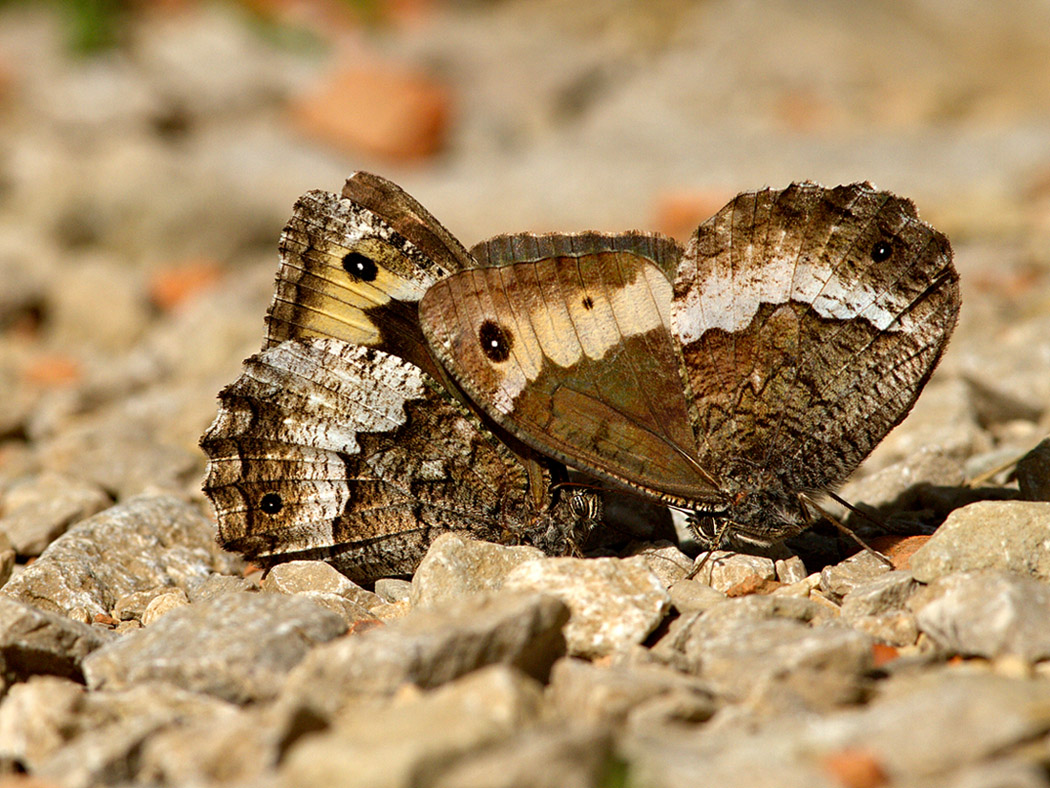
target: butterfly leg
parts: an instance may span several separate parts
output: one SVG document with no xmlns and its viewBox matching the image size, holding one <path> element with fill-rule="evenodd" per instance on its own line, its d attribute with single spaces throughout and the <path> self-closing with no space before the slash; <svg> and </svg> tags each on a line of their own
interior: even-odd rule
<svg viewBox="0 0 1050 788">
<path fill-rule="evenodd" d="M 837 529 L 854 541 L 864 550 L 874 556 L 881 562 L 891 569 L 895 568 L 893 562 L 885 555 L 877 551 L 866 543 L 852 530 L 828 512 L 813 499 L 804 493 L 799 493 L 797 497 L 801 510 L 809 525 L 812 525 L 811 509 L 818 512 Z M 853 507 L 845 504 L 855 511 Z"/>
<path fill-rule="evenodd" d="M 725 512 L 710 512 L 692 511 L 687 517 L 687 524 L 695 540 L 708 549 L 701 560 L 693 566 L 687 574 L 686 579 L 693 579 L 708 561 L 714 552 L 723 546 L 727 538 L 732 521 L 725 517 Z"/>
</svg>

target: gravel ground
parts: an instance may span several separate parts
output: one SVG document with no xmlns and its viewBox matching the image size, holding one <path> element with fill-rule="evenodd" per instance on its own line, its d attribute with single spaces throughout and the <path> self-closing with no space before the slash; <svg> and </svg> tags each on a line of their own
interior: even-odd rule
<svg viewBox="0 0 1050 788">
<path fill-rule="evenodd" d="M 1050 427 L 1050 7 L 1039 2 L 810 3 L 542 2 L 375 3 L 371 22 L 329 21 L 339 4 L 255 3 L 306 35 L 232 5 L 172 4 L 131 14 L 120 45 L 86 58 L 72 53 L 55 5 L 7 4 L 0 15 L 0 786 L 186 785 L 537 786 L 1019 786 L 1050 786 L 1050 455 Z M 878 511 L 896 535 L 873 540 L 895 560 L 892 571 L 820 530 L 769 556 L 719 554 L 692 580 L 687 545 L 641 541 L 614 558 L 545 558 L 533 551 L 441 537 L 412 578 L 388 578 L 362 589 L 320 562 L 295 562 L 262 574 L 215 546 L 213 519 L 199 488 L 205 462 L 195 443 L 216 413 L 216 394 L 260 345 L 281 228 L 297 195 L 313 187 L 335 191 L 354 169 L 372 169 L 402 184 L 467 244 L 503 231 L 649 228 L 685 233 L 737 191 L 811 178 L 828 184 L 867 179 L 915 200 L 923 217 L 953 238 L 965 305 L 955 339 L 911 416 L 883 442 L 841 494 Z M 391 106 L 408 114 L 418 135 L 379 134 Z"/>
</svg>

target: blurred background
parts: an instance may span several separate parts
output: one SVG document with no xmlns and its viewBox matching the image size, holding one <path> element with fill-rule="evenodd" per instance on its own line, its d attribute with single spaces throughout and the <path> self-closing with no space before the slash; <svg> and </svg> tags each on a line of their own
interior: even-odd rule
<svg viewBox="0 0 1050 788">
<path fill-rule="evenodd" d="M 1050 380 L 1050 3 L 1045 0 L 763 0 L 254 0 L 202 2 L 191 0 L 9 0 L 0 4 L 0 484 L 43 467 L 87 477 L 116 498 L 152 485 L 195 488 L 203 462 L 194 443 L 215 412 L 215 394 L 260 344 L 280 231 L 298 194 L 312 188 L 336 191 L 354 169 L 371 169 L 403 185 L 468 245 L 492 234 L 521 230 L 656 229 L 682 238 L 738 191 L 810 179 L 830 185 L 864 179 L 914 199 L 923 217 L 951 236 L 964 278 L 964 321 L 948 359 L 935 429 L 947 429 L 963 409 L 980 425 L 959 438 L 967 456 L 1045 432 Z"/>
</svg>

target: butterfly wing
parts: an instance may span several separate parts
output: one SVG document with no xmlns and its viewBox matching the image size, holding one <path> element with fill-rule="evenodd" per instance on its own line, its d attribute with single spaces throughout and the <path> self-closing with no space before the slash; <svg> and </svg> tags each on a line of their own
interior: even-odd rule
<svg viewBox="0 0 1050 788">
<path fill-rule="evenodd" d="M 280 241 L 280 263 L 273 302 L 267 315 L 267 348 L 289 339 L 308 337 L 328 337 L 385 350 L 435 374 L 418 326 L 417 303 L 429 287 L 450 272 L 469 267 L 474 263 L 462 245 L 419 203 L 393 183 L 370 173 L 358 172 L 347 181 L 340 196 L 320 191 L 309 192 L 298 200 Z"/>
<path fill-rule="evenodd" d="M 669 332 L 671 284 L 665 273 L 676 265 L 680 250 L 672 240 L 638 232 L 612 236 L 589 233 L 576 235 L 518 235 L 497 237 L 472 250 L 484 267 L 452 275 L 432 286 L 420 303 L 421 323 L 431 351 L 469 398 L 508 431 L 537 450 L 584 471 L 627 484 L 659 496 L 688 501 L 709 500 L 714 492 L 711 482 L 695 464 L 696 445 L 681 368 L 681 356 Z"/>
<path fill-rule="evenodd" d="M 803 182 L 784 190 L 743 193 L 699 228 L 686 249 L 674 281 L 671 329 L 681 345 L 696 405 L 699 461 L 718 476 L 791 492 L 823 490 L 840 483 L 891 429 L 905 417 L 945 349 L 959 310 L 958 278 L 947 238 L 918 219 L 913 203 L 864 183 L 830 189 Z"/>
<path fill-rule="evenodd" d="M 461 406 L 448 398 L 418 368 L 384 352 L 331 339 L 288 340 L 247 360 L 242 376 L 220 393 L 221 411 L 200 442 L 209 459 L 204 488 L 218 515 L 220 544 L 263 564 L 298 558 L 321 558 L 357 581 L 412 572 L 437 534 L 459 530 L 481 539 L 498 540 L 506 533 L 552 550 L 547 540 L 551 526 L 577 521 L 559 505 L 556 513 L 534 510 L 525 470 L 507 447 L 482 430 Z"/>
</svg>

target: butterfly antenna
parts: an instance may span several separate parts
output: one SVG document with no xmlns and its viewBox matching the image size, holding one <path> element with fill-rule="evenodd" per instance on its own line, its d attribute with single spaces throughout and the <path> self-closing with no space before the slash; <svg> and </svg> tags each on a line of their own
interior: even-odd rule
<svg viewBox="0 0 1050 788">
<path fill-rule="evenodd" d="M 886 556 L 870 546 L 853 531 L 807 495 L 803 493 L 797 496 L 803 512 L 807 517 L 806 504 L 818 512 L 842 533 L 854 541 L 863 549 L 891 569 L 896 568 L 892 561 Z M 832 493 L 831 497 L 853 511 L 879 525 L 878 521 L 862 512 Z"/>
<path fill-rule="evenodd" d="M 548 488 L 552 493 L 567 488 L 573 488 L 601 492 L 610 489 L 599 484 L 595 483 L 580 482 L 574 481 L 561 481 L 550 484 Z"/>
<path fill-rule="evenodd" d="M 881 528 L 886 529 L 886 523 L 877 517 L 853 505 L 833 492 L 828 491 L 827 495 L 838 503 L 846 508 L 853 513 L 873 524 Z M 827 517 L 826 512 L 814 503 L 813 505 Z"/>
</svg>

